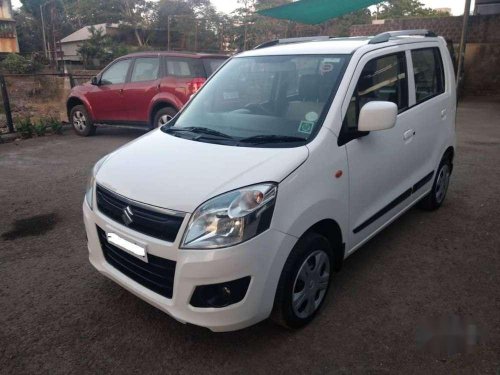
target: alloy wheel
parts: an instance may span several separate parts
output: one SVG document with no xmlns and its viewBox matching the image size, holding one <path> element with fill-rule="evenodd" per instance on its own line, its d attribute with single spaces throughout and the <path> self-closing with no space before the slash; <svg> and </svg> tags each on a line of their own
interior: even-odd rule
<svg viewBox="0 0 500 375">
<path fill-rule="evenodd" d="M 76 111 L 73 116 L 73 124 L 75 128 L 81 131 L 84 131 L 87 125 L 87 120 L 85 115 L 80 111 Z"/>
<path fill-rule="evenodd" d="M 174 116 L 168 115 L 164 115 L 160 117 L 158 123 L 158 127 L 160 127 L 167 124 L 173 117 Z"/>
</svg>

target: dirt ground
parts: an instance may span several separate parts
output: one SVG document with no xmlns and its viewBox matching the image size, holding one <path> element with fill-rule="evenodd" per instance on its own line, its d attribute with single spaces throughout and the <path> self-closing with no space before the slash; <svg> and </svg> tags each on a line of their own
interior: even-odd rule
<svg viewBox="0 0 500 375">
<path fill-rule="evenodd" d="M 70 134 L 34 139 L 0 146 L 0 374 L 165 373 L 193 374 L 204 373 L 250 373 L 431 374 L 500 374 L 500 100 L 482 98 L 464 101 L 460 106 L 458 128 L 459 147 L 449 195 L 442 209 L 433 213 L 411 210 L 347 260 L 343 269 L 336 277 L 324 310 L 311 325 L 297 332 L 287 331 L 268 321 L 239 332 L 215 334 L 206 329 L 179 323 L 126 291 L 96 272 L 88 262 L 81 210 L 87 173 L 98 158 L 143 133 L 124 129 L 100 129 L 96 137 L 85 139 Z M 426 342 L 435 332 L 456 333 L 456 337 L 438 335 Z"/>
</svg>

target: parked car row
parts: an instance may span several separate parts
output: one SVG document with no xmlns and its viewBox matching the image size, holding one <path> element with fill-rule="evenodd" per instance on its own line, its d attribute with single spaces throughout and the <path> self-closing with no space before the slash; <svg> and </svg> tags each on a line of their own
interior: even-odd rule
<svg viewBox="0 0 500 375">
<path fill-rule="evenodd" d="M 67 101 L 68 117 L 78 135 L 86 136 L 91 135 L 95 132 L 95 124 L 144 126 L 154 128 L 162 125 L 169 121 L 177 113 L 193 94 L 197 92 L 209 76 L 226 60 L 227 56 L 221 55 L 186 53 L 155 52 L 153 53 L 140 53 L 124 56 L 114 61 L 88 83 L 73 88 Z"/>
</svg>

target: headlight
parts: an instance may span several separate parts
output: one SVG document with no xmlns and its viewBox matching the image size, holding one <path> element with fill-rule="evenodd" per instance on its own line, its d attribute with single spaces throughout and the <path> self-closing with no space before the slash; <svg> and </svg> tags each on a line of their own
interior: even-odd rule
<svg viewBox="0 0 500 375">
<path fill-rule="evenodd" d="M 95 183 L 95 177 L 102 166 L 104 162 L 105 162 L 109 155 L 106 155 L 106 156 L 100 159 L 94 166 L 87 180 L 86 191 L 85 198 L 90 208 L 93 209 L 93 195 Z"/>
<path fill-rule="evenodd" d="M 277 185 L 272 183 L 264 183 L 240 189 L 223 194 L 208 201 L 200 206 L 192 215 L 182 242 L 182 248 L 189 249 L 212 249 L 232 246 L 243 242 L 261 233 L 269 228 L 274 208 L 277 191 Z"/>
</svg>

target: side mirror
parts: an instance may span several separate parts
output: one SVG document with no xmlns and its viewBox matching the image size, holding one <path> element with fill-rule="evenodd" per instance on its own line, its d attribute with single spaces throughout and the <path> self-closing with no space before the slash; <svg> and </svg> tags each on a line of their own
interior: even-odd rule
<svg viewBox="0 0 500 375">
<path fill-rule="evenodd" d="M 398 109 L 397 105 L 395 103 L 384 101 L 372 101 L 363 106 L 360 112 L 358 124 L 358 131 L 367 132 L 390 129 L 394 127 L 397 121 Z"/>
<path fill-rule="evenodd" d="M 95 76 L 91 78 L 91 84 L 97 86 L 99 86 L 100 82 L 100 81 L 97 76 Z"/>
</svg>

